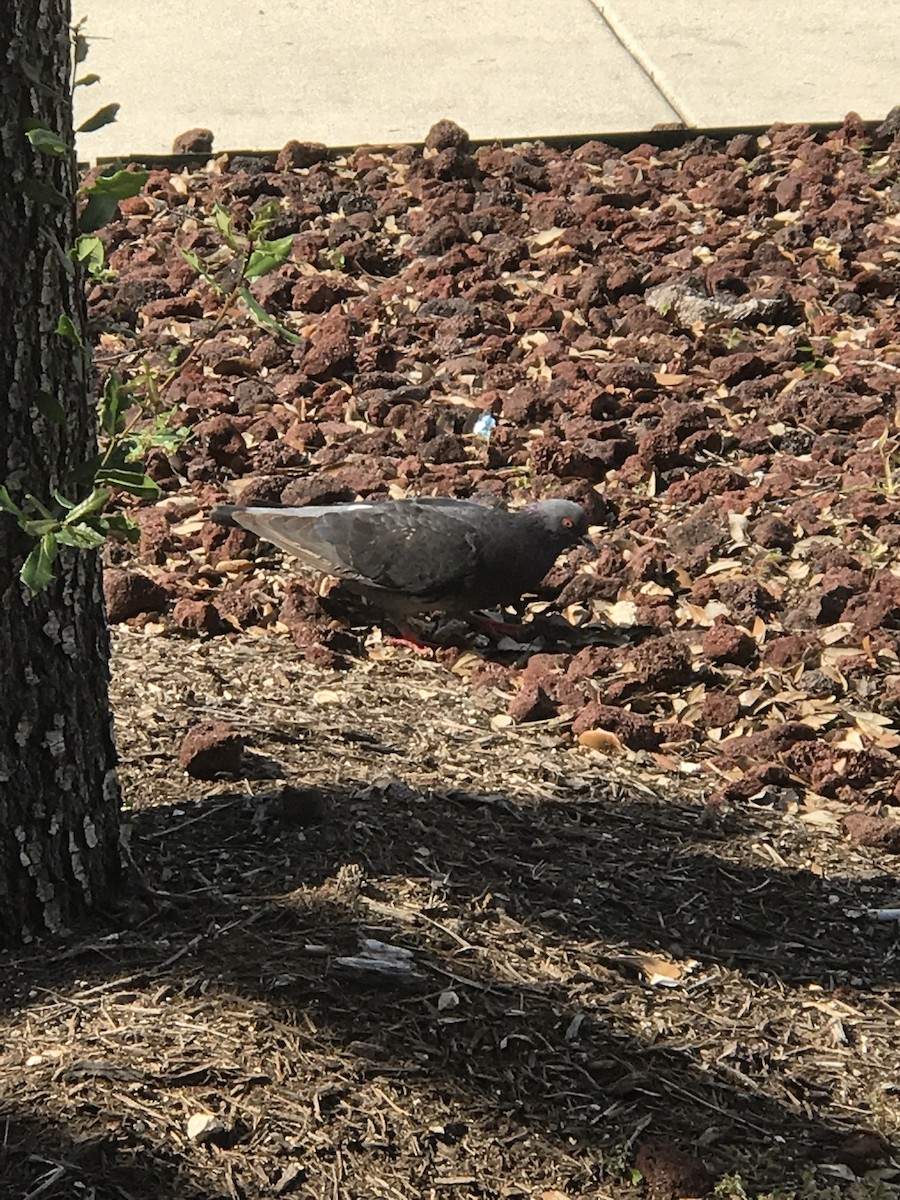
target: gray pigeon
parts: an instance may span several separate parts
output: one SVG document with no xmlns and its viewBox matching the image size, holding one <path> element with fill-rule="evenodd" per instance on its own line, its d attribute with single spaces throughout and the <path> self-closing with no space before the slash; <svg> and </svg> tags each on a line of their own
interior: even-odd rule
<svg viewBox="0 0 900 1200">
<path fill-rule="evenodd" d="M 400 616 L 435 611 L 461 613 L 511 603 L 535 589 L 562 551 L 581 542 L 594 548 L 587 534 L 588 523 L 584 508 L 568 500 L 549 500 L 512 512 L 453 498 L 425 498 L 303 507 L 265 507 L 215 506 L 210 519 L 222 524 L 242 526 L 287 551 L 306 566 L 340 578 L 351 589 L 386 612 Z"/>
</svg>

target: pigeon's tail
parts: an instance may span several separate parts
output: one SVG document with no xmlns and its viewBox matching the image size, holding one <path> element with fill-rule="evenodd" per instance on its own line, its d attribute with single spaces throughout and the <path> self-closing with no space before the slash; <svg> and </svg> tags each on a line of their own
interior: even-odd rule
<svg viewBox="0 0 900 1200">
<path fill-rule="evenodd" d="M 266 507 L 219 505 L 211 510 L 210 519 L 222 525 L 242 528 L 253 533 L 297 558 L 308 567 L 329 574 L 344 574 L 343 565 L 335 555 L 335 548 L 324 541 L 315 533 L 314 524 L 319 515 L 336 510 L 317 506 L 295 507 Z"/>
</svg>

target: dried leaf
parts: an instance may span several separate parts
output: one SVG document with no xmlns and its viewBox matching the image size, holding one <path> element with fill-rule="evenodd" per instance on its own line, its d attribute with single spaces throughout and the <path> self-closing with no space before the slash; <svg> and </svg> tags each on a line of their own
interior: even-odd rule
<svg viewBox="0 0 900 1200">
<path fill-rule="evenodd" d="M 615 733 L 607 730 L 596 729 L 582 731 L 577 738 L 579 744 L 593 750 L 606 754 L 617 754 L 624 753 L 626 749 L 622 742 Z"/>
<path fill-rule="evenodd" d="M 649 957 L 641 959 L 641 967 L 648 981 L 652 986 L 669 987 L 678 987 L 682 979 L 684 972 L 680 964 L 662 959 Z"/>
</svg>

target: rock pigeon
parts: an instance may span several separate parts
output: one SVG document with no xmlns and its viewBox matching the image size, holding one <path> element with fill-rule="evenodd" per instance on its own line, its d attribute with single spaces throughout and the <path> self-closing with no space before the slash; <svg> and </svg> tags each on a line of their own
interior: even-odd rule
<svg viewBox="0 0 900 1200">
<path fill-rule="evenodd" d="M 594 547 L 587 534 L 588 523 L 585 511 L 578 503 L 559 499 L 546 501 L 512 512 L 465 500 L 440 497 L 302 507 L 262 507 L 218 506 L 211 511 L 211 519 L 221 524 L 242 526 L 293 555 L 304 565 L 341 579 L 348 587 L 389 614 L 402 615 L 440 611 L 460 614 L 513 602 L 535 589 L 562 551 L 579 543 Z"/>
</svg>

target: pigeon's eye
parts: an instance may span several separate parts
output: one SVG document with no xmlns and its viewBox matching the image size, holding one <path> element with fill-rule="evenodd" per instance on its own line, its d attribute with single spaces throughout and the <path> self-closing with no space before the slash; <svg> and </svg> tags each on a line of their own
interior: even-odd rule
<svg viewBox="0 0 900 1200">
<path fill-rule="evenodd" d="M 574 528 L 574 522 L 572 518 L 566 517 L 562 519 L 561 523 L 564 528 L 569 529 Z"/>
</svg>

